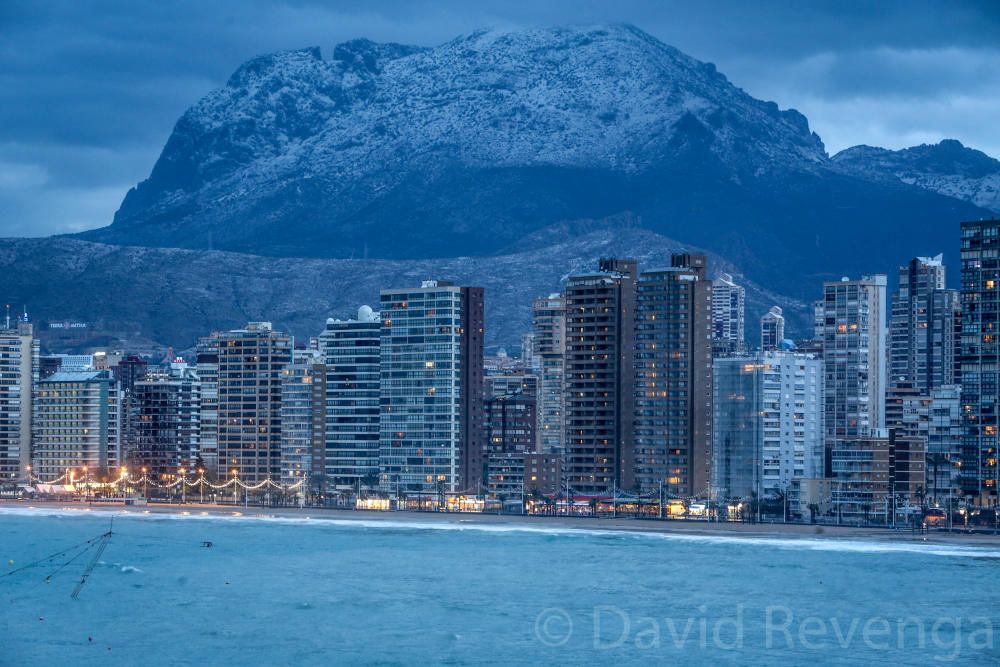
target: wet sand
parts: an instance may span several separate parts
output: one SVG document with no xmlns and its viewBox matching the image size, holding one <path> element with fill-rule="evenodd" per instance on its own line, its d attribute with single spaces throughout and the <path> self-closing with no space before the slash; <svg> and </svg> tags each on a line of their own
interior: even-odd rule
<svg viewBox="0 0 1000 667">
<path fill-rule="evenodd" d="M 383 521 L 397 523 L 442 523 L 468 525 L 500 525 L 514 528 L 604 530 L 724 536 L 728 537 L 861 539 L 994 547 L 1000 545 L 1000 536 L 933 529 L 926 533 L 904 529 L 873 528 L 850 526 L 769 523 L 754 524 L 687 520 L 679 519 L 667 520 L 591 517 L 579 517 L 439 512 L 347 510 L 349 509 L 235 507 L 231 505 L 154 503 L 146 506 L 125 506 L 120 503 L 96 503 L 45 501 L 22 501 L 0 500 L 0 508 L 11 508 L 48 510 L 57 509 L 109 513 L 142 513 L 261 517 L 308 518 L 312 520 L 334 520 Z"/>
</svg>

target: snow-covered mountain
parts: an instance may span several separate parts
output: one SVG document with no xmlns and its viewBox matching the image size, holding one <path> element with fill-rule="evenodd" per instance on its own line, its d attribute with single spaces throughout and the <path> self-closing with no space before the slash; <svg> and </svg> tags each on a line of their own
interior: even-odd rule
<svg viewBox="0 0 1000 667">
<path fill-rule="evenodd" d="M 950 244 L 955 223 L 983 212 L 967 203 L 902 183 L 855 173 L 830 159 L 803 115 L 748 96 L 707 63 L 698 62 L 631 26 L 480 31 L 429 49 L 357 40 L 335 47 L 329 60 L 316 48 L 260 56 L 240 67 L 225 86 L 197 103 L 179 120 L 149 178 L 128 193 L 111 226 L 81 235 L 86 239 L 119 244 L 215 249 L 279 256 L 412 259 L 496 255 L 524 249 L 535 234 L 554 225 L 626 215 L 638 225 L 678 241 L 711 249 L 742 267 L 758 282 L 801 299 L 816 293 L 820 279 L 890 269 L 910 255 L 937 252 Z M 884 257 L 886 247 L 898 247 L 899 257 Z"/>
<path fill-rule="evenodd" d="M 835 162 L 850 169 L 877 177 L 881 176 L 893 178 L 905 183 L 969 202 L 995 213 L 1000 213 L 1000 162 L 980 151 L 966 147 L 956 140 L 944 140 L 935 145 L 923 145 L 895 151 L 863 145 L 853 147 L 840 152 L 832 158 Z"/>
<path fill-rule="evenodd" d="M 803 115 L 748 96 L 714 69 L 630 26 L 479 31 L 431 49 L 358 40 L 336 46 L 327 59 L 318 47 L 265 55 L 243 64 L 224 85 L 183 114 L 147 179 L 128 192 L 111 225 L 70 238 L 0 240 L 6 303 L 27 303 L 39 319 L 78 317 L 140 339 L 184 347 L 209 330 L 264 317 L 300 335 L 315 334 L 327 316 L 348 316 L 359 303 L 376 301 L 378 288 L 409 285 L 434 276 L 487 287 L 487 341 L 515 348 L 528 324 L 530 298 L 559 289 L 561 280 L 574 271 L 590 270 L 599 255 L 635 256 L 648 265 L 664 264 L 671 250 L 701 248 L 711 252 L 713 269 L 737 274 L 748 287 L 748 323 L 774 304 L 785 306 L 790 335 L 808 334 L 808 303 L 820 293 L 822 279 L 893 270 L 911 256 L 941 253 L 954 265 L 960 221 L 996 211 L 995 161 L 962 147 L 955 159 L 938 158 L 951 144 L 893 152 L 858 147 L 831 159 Z"/>
</svg>

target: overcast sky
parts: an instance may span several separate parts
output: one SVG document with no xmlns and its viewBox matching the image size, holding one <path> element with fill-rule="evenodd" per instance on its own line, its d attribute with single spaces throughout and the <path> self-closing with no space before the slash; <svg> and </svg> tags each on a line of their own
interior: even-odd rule
<svg viewBox="0 0 1000 667">
<path fill-rule="evenodd" d="M 802 110 L 831 153 L 859 143 L 899 148 L 950 137 L 1000 157 L 1000 2 L 751 2 L 666 2 L 559 0 L 399 0 L 391 2 L 221 0 L 182 2 L 0 0 L 0 236 L 40 236 L 108 225 L 127 189 L 147 176 L 178 116 L 201 96 L 221 85 L 244 60 L 260 53 L 316 45 L 328 56 L 334 44 L 357 37 L 433 46 L 480 27 L 630 22 L 699 59 L 714 62 L 731 81 L 752 95 Z"/>
</svg>

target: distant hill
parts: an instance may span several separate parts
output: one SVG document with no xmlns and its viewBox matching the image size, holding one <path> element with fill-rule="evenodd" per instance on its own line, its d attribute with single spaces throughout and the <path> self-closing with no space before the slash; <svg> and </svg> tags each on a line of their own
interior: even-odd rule
<svg viewBox="0 0 1000 667">
<path fill-rule="evenodd" d="M 958 140 L 944 140 L 935 145 L 923 145 L 896 151 L 866 146 L 856 146 L 840 152 L 833 157 L 833 161 L 854 171 L 876 177 L 886 177 L 969 202 L 995 213 L 1000 213 L 1000 162 L 980 151 L 965 147 Z"/>
</svg>

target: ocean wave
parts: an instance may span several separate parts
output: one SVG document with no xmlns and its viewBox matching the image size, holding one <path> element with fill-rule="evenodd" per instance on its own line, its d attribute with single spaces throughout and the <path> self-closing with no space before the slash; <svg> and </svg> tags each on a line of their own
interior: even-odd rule
<svg viewBox="0 0 1000 667">
<path fill-rule="evenodd" d="M 887 540 L 829 536 L 820 538 L 807 536 L 716 535 L 606 528 L 588 528 L 565 526 L 533 526 L 517 523 L 503 524 L 466 518 L 450 520 L 408 520 L 281 516 L 253 510 L 244 512 L 234 511 L 229 514 L 210 513 L 198 510 L 167 512 L 132 510 L 109 511 L 109 507 L 96 509 L 67 507 L 55 508 L 28 506 L 24 507 L 0 507 L 0 515 L 67 517 L 84 514 L 93 518 L 108 515 L 121 519 L 173 521 L 194 520 L 229 522 L 249 522 L 320 527 L 333 526 L 354 529 L 390 530 L 419 532 L 436 531 L 471 531 L 501 534 L 528 534 L 565 537 L 593 537 L 607 539 L 632 539 L 724 545 L 745 545 L 784 549 L 851 553 L 896 554 L 909 553 L 923 555 L 1000 559 L 1000 550 L 979 546 L 970 546 L 924 542 L 900 542 Z"/>
</svg>

